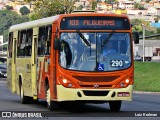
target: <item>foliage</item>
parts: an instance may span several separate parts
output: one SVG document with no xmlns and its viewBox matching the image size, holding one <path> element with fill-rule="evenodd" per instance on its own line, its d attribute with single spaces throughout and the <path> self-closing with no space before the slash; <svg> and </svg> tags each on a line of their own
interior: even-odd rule
<svg viewBox="0 0 160 120">
<path fill-rule="evenodd" d="M 141 10 L 145 10 L 147 9 L 143 6 L 141 6 L 137 9 Z"/>
<path fill-rule="evenodd" d="M 3 35 L 4 37 L 4 42 L 7 42 L 8 40 L 8 30 L 10 26 L 16 24 L 28 21 L 28 18 L 25 16 L 18 15 L 16 12 L 14 12 L 7 10 L 1 10 L 0 13 L 0 19 L 1 17 L 0 22 L 0 35 Z"/>
<path fill-rule="evenodd" d="M 157 34 L 160 34 L 160 28 L 157 28 L 156 31 Z M 160 40 L 160 37 L 157 37 L 158 40 Z"/>
<path fill-rule="evenodd" d="M 146 0 L 146 3 L 148 3 L 153 0 Z"/>
<path fill-rule="evenodd" d="M 8 5 L 4 6 L 6 7 L 6 10 L 13 10 L 13 7 Z"/>
<path fill-rule="evenodd" d="M 145 27 L 146 25 L 149 29 L 150 27 L 150 22 L 142 20 L 143 19 L 131 19 L 131 24 L 133 25 L 132 30 L 132 31 L 136 31 L 140 33 L 139 34 L 142 38 L 143 32 L 142 23 Z M 145 30 L 145 35 L 148 36 L 156 34 L 160 34 L 158 32 L 158 30 L 154 29 L 156 30 L 150 30 L 152 31 Z M 152 27 L 152 29 L 153 29 L 153 28 Z M 160 32 L 160 31 L 159 30 L 159 32 Z M 157 38 L 156 37 L 156 39 L 157 39 Z"/>
<path fill-rule="evenodd" d="M 81 5 L 76 9 L 81 10 L 83 9 L 83 5 Z"/>
<path fill-rule="evenodd" d="M 30 13 L 29 16 L 29 21 L 36 20 L 37 19 L 37 15 L 34 13 Z"/>
<path fill-rule="evenodd" d="M 28 2 L 34 2 L 35 7 L 34 8 L 34 13 L 32 14 L 32 18 L 30 18 L 31 20 L 33 18 L 36 19 L 47 17 L 52 16 L 58 14 L 66 13 L 67 14 L 72 12 L 74 8 L 74 3 L 78 0 L 25 0 Z"/>
<path fill-rule="evenodd" d="M 160 34 L 160 28 L 157 28 L 157 34 Z"/>
<path fill-rule="evenodd" d="M 135 9 L 144 10 L 146 10 L 146 8 L 144 8 L 144 6 L 139 3 L 135 2 L 134 5 Z"/>
<path fill-rule="evenodd" d="M 135 31 L 139 32 L 141 36 L 142 32 L 142 28 L 141 23 L 142 25 L 142 20 L 140 19 L 131 19 L 131 24 L 133 25 L 132 30 Z"/>
<path fill-rule="evenodd" d="M 116 2 L 116 0 L 106 0 L 103 2 L 110 4 L 113 2 Z"/>
<path fill-rule="evenodd" d="M 93 1 L 92 4 L 92 10 L 96 10 L 95 9 L 97 5 L 97 2 Z"/>
<path fill-rule="evenodd" d="M 30 13 L 30 10 L 25 6 L 24 6 L 20 8 L 20 12 L 22 15 L 26 15 Z"/>
</svg>

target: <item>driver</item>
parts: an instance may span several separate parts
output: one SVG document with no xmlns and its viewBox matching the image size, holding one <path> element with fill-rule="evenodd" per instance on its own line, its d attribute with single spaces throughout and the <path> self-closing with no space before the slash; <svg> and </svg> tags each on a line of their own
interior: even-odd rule
<svg viewBox="0 0 160 120">
<path fill-rule="evenodd" d="M 111 44 L 110 42 L 108 43 L 103 47 L 102 52 L 103 56 L 105 56 L 116 53 L 116 50 L 114 49 L 113 48 L 112 42 Z"/>
</svg>

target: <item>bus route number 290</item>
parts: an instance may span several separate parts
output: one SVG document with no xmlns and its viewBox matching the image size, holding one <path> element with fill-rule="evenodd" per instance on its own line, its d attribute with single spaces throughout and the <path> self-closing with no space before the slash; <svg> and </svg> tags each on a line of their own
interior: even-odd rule
<svg viewBox="0 0 160 120">
<path fill-rule="evenodd" d="M 123 67 L 123 60 L 111 60 L 111 67 Z"/>
</svg>

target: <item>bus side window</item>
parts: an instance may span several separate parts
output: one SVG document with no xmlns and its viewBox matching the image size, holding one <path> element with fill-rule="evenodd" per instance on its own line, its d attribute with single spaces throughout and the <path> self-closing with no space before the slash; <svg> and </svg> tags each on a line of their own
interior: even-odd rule
<svg viewBox="0 0 160 120">
<path fill-rule="evenodd" d="M 26 42 L 25 49 L 25 55 L 27 56 L 31 56 L 32 50 L 32 40 L 33 36 L 32 38 L 33 34 L 33 30 L 32 29 L 28 29 L 30 30 L 27 30 Z"/>
<path fill-rule="evenodd" d="M 18 46 L 18 50 L 16 51 L 18 51 L 17 56 L 25 56 L 25 49 L 26 35 L 26 30 L 22 30 L 24 31 L 19 31 L 19 35 L 18 44 L 17 48 Z"/>
<path fill-rule="evenodd" d="M 51 26 L 46 26 L 46 40 L 45 44 L 46 42 L 45 48 L 46 46 L 45 50 L 45 54 L 48 55 L 50 54 L 51 44 L 51 40 L 52 30 L 52 26 L 50 25 Z"/>
<path fill-rule="evenodd" d="M 39 30 L 38 44 L 38 54 L 39 56 L 44 55 L 45 49 L 45 27 L 40 27 Z"/>
<path fill-rule="evenodd" d="M 43 26 L 45 27 L 40 27 L 39 30 L 38 45 L 38 55 L 40 56 L 46 54 L 44 55 L 49 55 L 50 53 L 51 44 L 51 40 L 52 26 Z"/>
<path fill-rule="evenodd" d="M 12 56 L 12 52 L 13 40 L 13 33 L 11 33 L 13 32 L 9 33 L 9 39 L 8 50 L 8 54 L 9 52 L 8 57 L 11 58 Z"/>
</svg>

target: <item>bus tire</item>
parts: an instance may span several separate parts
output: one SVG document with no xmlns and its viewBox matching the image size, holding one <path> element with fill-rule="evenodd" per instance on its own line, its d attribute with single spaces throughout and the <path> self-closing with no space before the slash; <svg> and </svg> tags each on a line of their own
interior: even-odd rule
<svg viewBox="0 0 160 120">
<path fill-rule="evenodd" d="M 48 88 L 46 92 L 46 95 L 47 107 L 50 111 L 55 110 L 59 109 L 57 108 L 59 107 L 57 102 L 53 101 L 51 101 L 50 94 L 50 88 Z"/>
<path fill-rule="evenodd" d="M 122 102 L 120 101 L 109 101 L 110 110 L 115 112 L 120 111 L 121 105 Z"/>
<path fill-rule="evenodd" d="M 22 84 L 20 84 L 20 100 L 22 104 L 26 104 L 30 102 L 31 101 L 30 97 L 24 95 L 24 92 Z"/>
</svg>

